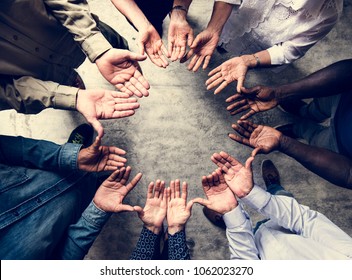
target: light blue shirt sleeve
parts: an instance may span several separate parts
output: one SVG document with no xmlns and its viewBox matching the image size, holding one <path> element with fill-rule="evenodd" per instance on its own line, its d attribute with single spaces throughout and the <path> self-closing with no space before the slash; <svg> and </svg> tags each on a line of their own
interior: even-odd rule
<svg viewBox="0 0 352 280">
<path fill-rule="evenodd" d="M 282 227 L 305 238 L 309 238 L 317 242 L 329 247 L 334 250 L 343 254 L 348 258 L 352 258 L 352 238 L 349 236 L 332 222 L 324 215 L 316 211 L 311 210 L 309 207 L 299 204 L 295 198 L 278 195 L 272 195 L 261 188 L 255 185 L 251 192 L 244 198 L 241 201 L 245 203 L 251 207 L 272 220 Z"/>
<path fill-rule="evenodd" d="M 240 203 L 237 207 L 228 213 L 224 214 L 223 218 L 227 228 L 226 231 L 226 235 L 229 243 L 230 253 L 230 259 L 237 259 L 250 260 L 259 259 L 258 255 L 258 251 L 256 247 L 253 234 L 252 229 L 251 221 L 249 217 L 242 207 Z"/>
<path fill-rule="evenodd" d="M 110 217 L 112 213 L 108 213 L 98 208 L 92 201 L 88 206 L 83 213 L 81 217 L 76 224 L 71 225 L 68 230 L 67 237 L 60 256 L 62 259 L 73 260 L 83 259 L 88 252 L 90 248 L 106 223 Z"/>
</svg>

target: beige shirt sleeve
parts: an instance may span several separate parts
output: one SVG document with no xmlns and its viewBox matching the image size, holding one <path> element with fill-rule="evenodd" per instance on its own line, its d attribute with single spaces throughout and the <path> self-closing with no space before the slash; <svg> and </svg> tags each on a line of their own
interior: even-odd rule
<svg viewBox="0 0 352 280">
<path fill-rule="evenodd" d="M 86 0 L 44 0 L 45 4 L 47 5 L 51 12 L 74 37 L 74 40 L 79 43 L 91 62 L 93 62 L 103 53 L 112 48 L 111 44 L 106 39 L 97 27 L 96 16 L 93 17 L 90 11 L 89 6 Z"/>
<path fill-rule="evenodd" d="M 76 108 L 76 99 L 79 88 L 64 86 L 54 82 L 39 80 L 28 76 L 24 76 L 16 80 L 0 78 L 1 85 L 0 90 L 0 110 L 10 109 L 14 109 L 18 112 L 23 113 L 28 113 L 33 114 L 38 113 L 44 109 L 50 107 L 58 109 L 75 110 Z"/>
</svg>

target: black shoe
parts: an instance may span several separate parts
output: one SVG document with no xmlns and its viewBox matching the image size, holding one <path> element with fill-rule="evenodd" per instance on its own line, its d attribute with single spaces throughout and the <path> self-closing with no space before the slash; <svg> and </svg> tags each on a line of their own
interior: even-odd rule
<svg viewBox="0 0 352 280">
<path fill-rule="evenodd" d="M 272 185 L 281 185 L 280 181 L 280 177 L 279 173 L 277 169 L 271 160 L 264 160 L 262 163 L 261 167 L 262 175 L 264 181 L 266 185 L 267 189 Z"/>
<path fill-rule="evenodd" d="M 280 126 L 276 126 L 275 129 L 279 131 L 284 135 L 291 138 L 296 139 L 299 137 L 294 133 L 293 128 L 294 124 L 293 123 L 289 123 L 289 124 L 282 125 Z"/>
<path fill-rule="evenodd" d="M 91 145 L 92 143 L 94 131 L 93 127 L 87 124 L 81 124 L 72 131 L 67 142 L 70 143 L 77 144 L 81 144 L 84 146 L 82 147 L 87 147 Z"/>
<path fill-rule="evenodd" d="M 207 219 L 213 224 L 218 227 L 223 228 L 221 229 L 226 229 L 226 225 L 223 219 L 221 214 L 217 212 L 206 207 L 203 207 L 203 212 Z"/>
<path fill-rule="evenodd" d="M 307 103 L 299 99 L 295 100 L 292 100 L 284 102 L 280 102 L 279 107 L 279 108 L 285 112 L 298 116 L 300 116 L 300 111 L 303 106 L 307 105 Z"/>
</svg>

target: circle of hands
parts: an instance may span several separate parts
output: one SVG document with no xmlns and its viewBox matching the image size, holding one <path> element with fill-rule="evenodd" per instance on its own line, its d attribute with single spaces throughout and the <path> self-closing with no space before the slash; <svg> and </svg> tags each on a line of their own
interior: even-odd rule
<svg viewBox="0 0 352 280">
<path fill-rule="evenodd" d="M 245 112 L 232 127 L 236 133 L 232 133 L 228 136 L 235 141 L 253 148 L 252 154 L 243 165 L 236 159 L 224 152 L 212 154 L 211 160 L 217 165 L 217 169 L 201 179 L 202 187 L 206 198 L 197 197 L 187 202 L 188 186 L 186 182 L 180 183 L 179 179 L 171 181 L 167 188 L 164 181 L 159 180 L 149 183 L 145 208 L 123 204 L 124 198 L 140 181 L 143 174 L 139 173 L 128 183 L 131 167 L 125 167 L 126 160 L 125 151 L 116 147 L 101 146 L 101 141 L 104 131 L 99 119 L 122 118 L 132 116 L 139 107 L 138 100 L 131 96 L 144 97 L 149 95 L 149 84 L 142 74 L 137 61 L 144 61 L 148 57 L 157 66 L 165 68 L 169 65 L 168 58 L 172 61 L 180 60 L 181 64 L 189 60 L 188 70 L 196 72 L 201 66 L 205 70 L 208 65 L 219 40 L 218 36 L 206 29 L 194 38 L 192 29 L 185 19 L 175 17 L 170 23 L 168 35 L 168 50 L 164 45 L 156 29 L 151 25 L 139 35 L 139 54 L 124 50 L 110 49 L 95 61 L 98 67 L 104 77 L 121 92 L 105 90 L 79 90 L 77 100 L 77 110 L 82 113 L 99 134 L 92 145 L 79 151 L 78 168 L 83 171 L 94 172 L 108 171 L 113 172 L 100 186 L 93 200 L 97 207 L 107 212 L 135 211 L 147 228 L 156 234 L 162 231 L 163 223 L 166 218 L 168 226 L 168 232 L 172 234 L 183 229 L 185 224 L 190 217 L 193 204 L 198 203 L 221 214 L 225 214 L 235 208 L 238 204 L 237 199 L 247 196 L 253 187 L 251 164 L 258 153 L 268 153 L 276 149 L 280 149 L 280 144 L 284 136 L 274 128 L 253 123 L 246 120 L 257 113 L 272 109 L 279 104 L 278 95 L 275 88 L 260 86 L 247 89 L 243 86 L 248 68 L 241 57 L 234 57 L 209 72 L 209 78 L 205 83 L 208 90 L 215 88 L 214 94 L 218 94 L 232 82 L 237 81 L 237 93 L 226 99 L 228 105 L 227 110 L 233 115 Z"/>
</svg>

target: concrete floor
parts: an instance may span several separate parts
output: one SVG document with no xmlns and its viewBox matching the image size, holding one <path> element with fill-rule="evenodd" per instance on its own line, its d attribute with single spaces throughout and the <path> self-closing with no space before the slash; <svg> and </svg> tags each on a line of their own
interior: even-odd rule
<svg viewBox="0 0 352 280">
<path fill-rule="evenodd" d="M 189 198 L 203 196 L 200 180 L 201 176 L 210 173 L 215 167 L 209 157 L 222 149 L 244 162 L 252 150 L 233 141 L 226 136 L 231 130 L 231 124 L 239 118 L 228 115 L 224 100 L 234 92 L 235 86 L 230 86 L 220 95 L 214 96 L 212 91 L 207 91 L 204 84 L 209 70 L 225 61 L 226 57 L 215 53 L 207 70 L 196 73 L 189 72 L 184 65 L 177 62 L 173 63 L 166 69 L 160 69 L 148 61 L 141 63 L 144 74 L 151 84 L 150 97 L 140 99 L 141 107 L 133 117 L 115 121 L 104 121 L 105 131 L 104 144 L 117 146 L 127 150 L 128 163 L 132 168 L 133 174 L 142 171 L 144 175 L 139 185 L 126 198 L 126 203 L 144 206 L 148 182 L 158 179 L 169 181 L 178 178 L 189 183 Z M 293 159 L 276 151 L 268 155 L 259 155 L 253 165 L 255 182 L 260 185 L 264 185 L 260 173 L 260 166 L 263 159 L 270 158 L 277 166 L 281 174 L 283 186 L 294 194 L 300 202 L 324 214 L 352 236 L 352 219 L 350 215 L 352 196 L 352 190 L 343 189 L 329 183 L 307 170 Z M 352 9 L 352 0 L 345 0 L 344 11 L 341 20 L 330 33 L 301 59 L 280 73 L 274 73 L 270 70 L 250 71 L 246 81 L 246 87 L 261 84 L 273 85 L 293 81 L 341 59 L 351 58 L 352 31 L 351 27 Z M 53 141 L 60 144 L 65 142 L 71 130 L 84 121 L 78 113 L 48 109 L 37 115 L 21 115 L 12 110 L 0 112 L 0 134 L 17 135 Z M 113 214 L 85 259 L 128 259 L 138 239 L 142 224 L 135 213 Z M 225 232 L 215 227 L 206 220 L 199 205 L 195 205 L 186 229 L 192 259 L 229 259 L 229 253 Z M 138 35 L 109 1 L 89 0 L 93 12 L 123 35 L 129 42 L 131 50 L 137 51 L 136 40 Z M 194 0 L 189 12 L 189 19 L 197 34 L 205 27 L 211 14 L 212 2 L 204 0 Z M 78 69 L 88 88 L 112 88 L 100 75 L 94 64 L 86 62 Z M 254 116 L 255 122 L 273 126 L 290 121 L 290 116 L 277 109 Z M 261 217 L 250 211 L 254 223 Z M 165 30 L 167 30 L 169 19 L 165 19 Z"/>
</svg>

